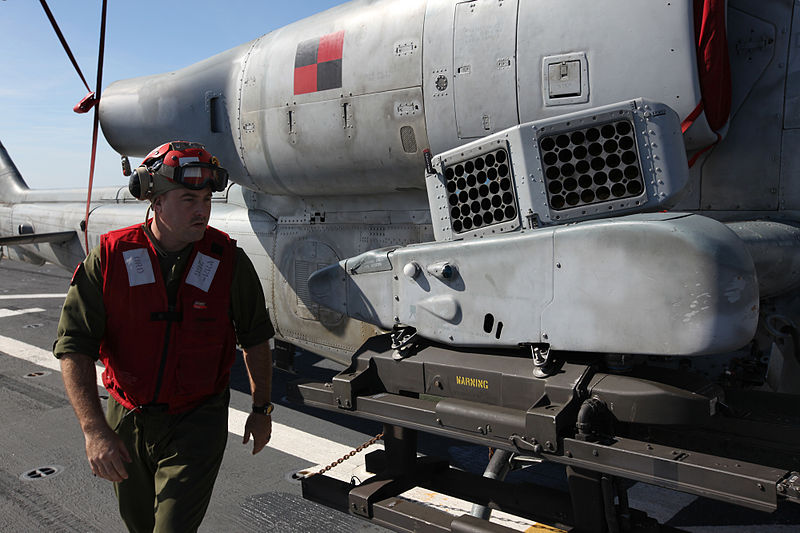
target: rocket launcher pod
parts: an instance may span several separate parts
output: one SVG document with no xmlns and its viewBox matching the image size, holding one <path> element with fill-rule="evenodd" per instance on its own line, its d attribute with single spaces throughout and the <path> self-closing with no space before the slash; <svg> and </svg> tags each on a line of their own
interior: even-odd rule
<svg viewBox="0 0 800 533">
<path fill-rule="evenodd" d="M 436 241 L 468 239 L 519 230 L 667 208 L 672 205 L 690 179 L 679 118 L 670 107 L 643 99 L 637 99 L 516 126 L 438 155 L 432 161 L 433 172 L 425 175 Z"/>
<path fill-rule="evenodd" d="M 758 318 L 759 291 L 753 260 L 744 242 L 724 224 L 695 214 L 651 213 L 671 205 L 688 181 L 688 170 L 678 116 L 665 105 L 639 99 L 517 126 L 434 157 L 426 179 L 436 242 L 368 252 L 317 272 L 308 280 L 312 298 L 322 305 L 385 329 L 410 325 L 423 338 L 455 346 L 514 347 L 525 344 L 542 344 L 554 350 L 665 355 L 699 355 L 736 350 L 753 338 Z"/>
</svg>

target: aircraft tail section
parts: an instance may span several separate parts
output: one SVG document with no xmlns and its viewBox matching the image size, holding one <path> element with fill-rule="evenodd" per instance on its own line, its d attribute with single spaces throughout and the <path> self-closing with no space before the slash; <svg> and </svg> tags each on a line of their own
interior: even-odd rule
<svg viewBox="0 0 800 533">
<path fill-rule="evenodd" d="M 0 141 L 0 203 L 20 201 L 25 193 L 29 189 L 2 143 Z"/>
</svg>

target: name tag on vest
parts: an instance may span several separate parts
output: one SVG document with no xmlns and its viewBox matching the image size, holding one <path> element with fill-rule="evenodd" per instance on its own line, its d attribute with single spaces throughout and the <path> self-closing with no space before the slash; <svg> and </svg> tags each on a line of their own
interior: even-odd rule
<svg viewBox="0 0 800 533">
<path fill-rule="evenodd" d="M 208 256 L 198 252 L 196 256 L 189 272 L 186 278 L 186 283 L 194 286 L 206 292 L 208 292 L 220 262 L 219 260 Z"/>
<path fill-rule="evenodd" d="M 123 251 L 123 257 L 127 270 L 130 287 L 148 284 L 155 282 L 154 274 L 148 251 L 143 248 L 129 250 Z"/>
</svg>

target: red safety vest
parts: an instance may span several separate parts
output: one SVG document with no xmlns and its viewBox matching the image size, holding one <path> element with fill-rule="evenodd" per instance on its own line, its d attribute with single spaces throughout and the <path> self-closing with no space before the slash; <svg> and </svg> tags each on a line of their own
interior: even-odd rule
<svg viewBox="0 0 800 533">
<path fill-rule="evenodd" d="M 208 226 L 202 241 L 195 242 L 179 287 L 174 308 L 170 309 L 166 289 L 155 250 L 141 226 L 137 225 L 107 233 L 101 237 L 101 261 L 103 273 L 103 297 L 106 314 L 106 330 L 100 349 L 100 359 L 106 367 L 103 373 L 103 382 L 108 391 L 120 404 L 129 409 L 152 404 L 167 404 L 169 413 L 179 413 L 192 408 L 211 395 L 221 392 L 228 386 L 230 370 L 235 358 L 235 332 L 229 314 L 231 281 L 233 276 L 236 242 L 224 233 Z"/>
</svg>

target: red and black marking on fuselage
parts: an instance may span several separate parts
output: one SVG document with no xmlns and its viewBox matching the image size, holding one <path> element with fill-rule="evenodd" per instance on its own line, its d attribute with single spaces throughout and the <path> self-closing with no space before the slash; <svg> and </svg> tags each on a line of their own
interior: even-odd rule
<svg viewBox="0 0 800 533">
<path fill-rule="evenodd" d="M 344 30 L 324 36 L 304 41 L 298 44 L 296 52 L 294 75 L 294 95 L 303 94 L 342 87 L 342 58 Z"/>
</svg>

